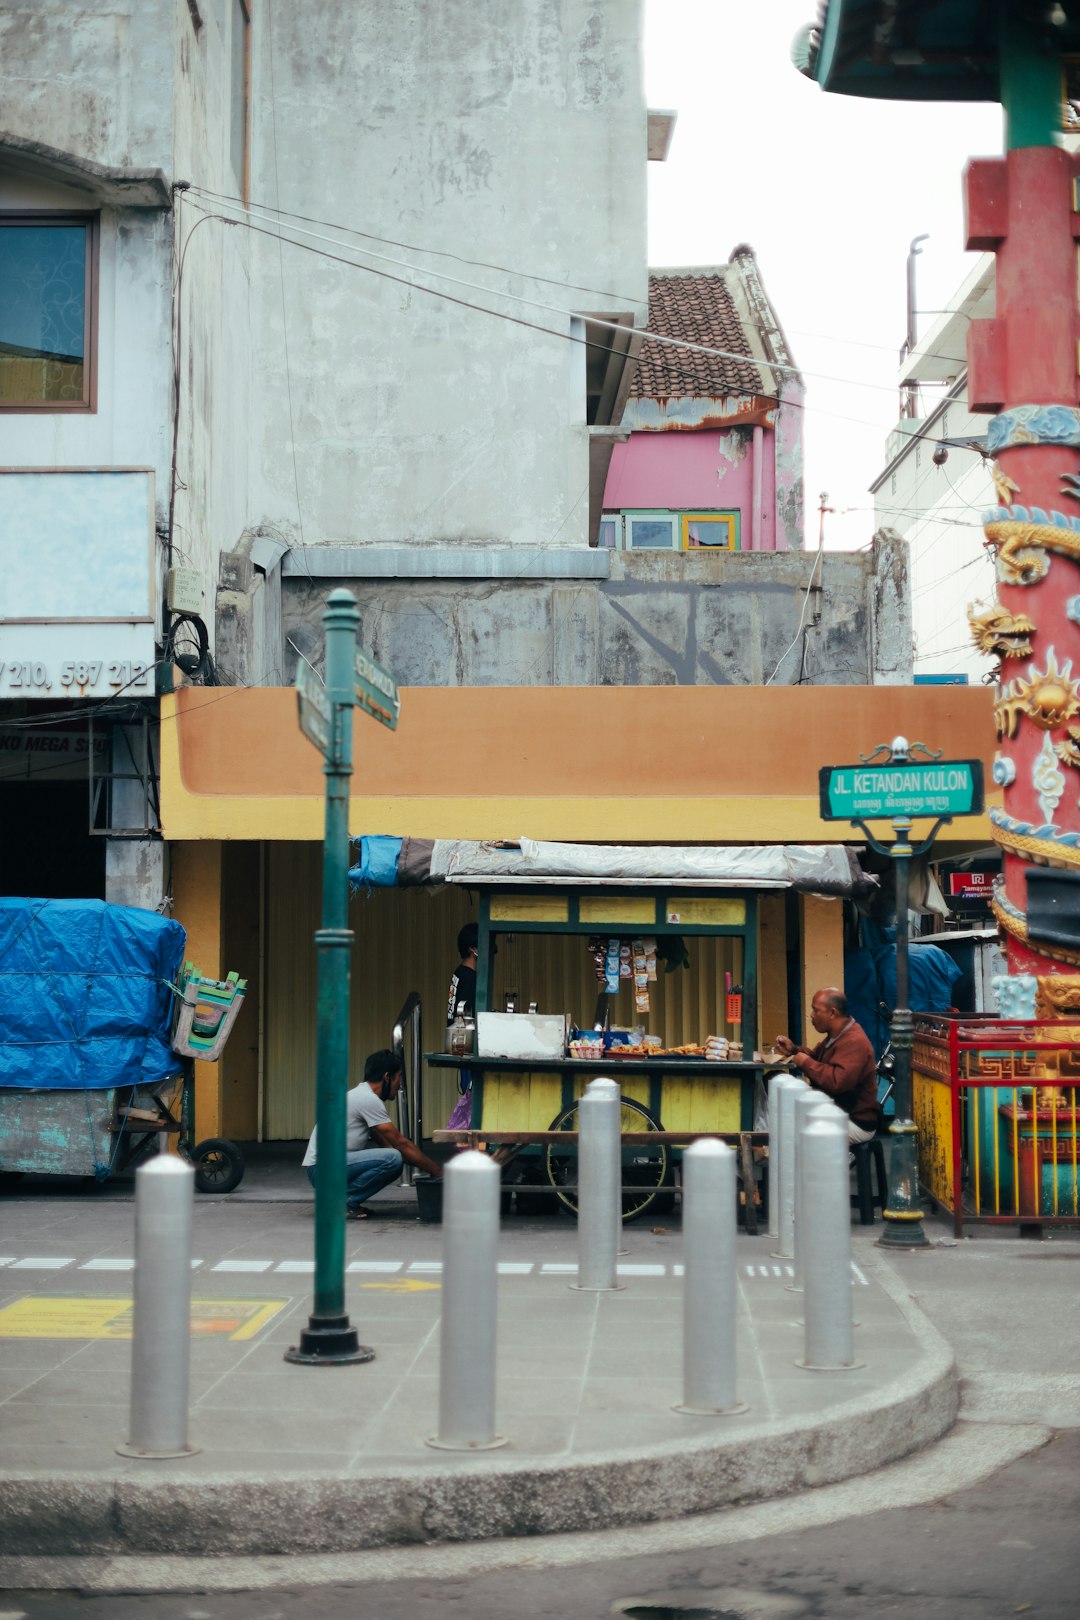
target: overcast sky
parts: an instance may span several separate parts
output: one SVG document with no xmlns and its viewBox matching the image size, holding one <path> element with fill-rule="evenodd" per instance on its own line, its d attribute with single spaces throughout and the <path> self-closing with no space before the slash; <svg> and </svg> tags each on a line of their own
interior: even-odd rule
<svg viewBox="0 0 1080 1620">
<path fill-rule="evenodd" d="M 868 485 L 883 466 L 885 438 L 897 415 L 898 352 L 905 334 L 905 263 L 911 238 L 928 231 L 918 266 L 919 332 L 925 332 L 975 261 L 962 248 L 961 172 L 968 155 L 1001 153 L 1001 110 L 994 104 L 903 104 L 825 94 L 791 66 L 789 45 L 798 29 L 817 15 L 816 0 L 646 0 L 646 88 L 649 105 L 679 112 L 669 161 L 650 165 L 650 263 L 653 267 L 722 264 L 739 241 L 753 245 L 764 281 L 807 383 L 806 454 L 807 545 L 816 545 L 818 493 L 827 489 L 832 507 L 857 509 L 827 519 L 827 545 L 857 547 L 869 541 L 874 526 Z"/>
</svg>

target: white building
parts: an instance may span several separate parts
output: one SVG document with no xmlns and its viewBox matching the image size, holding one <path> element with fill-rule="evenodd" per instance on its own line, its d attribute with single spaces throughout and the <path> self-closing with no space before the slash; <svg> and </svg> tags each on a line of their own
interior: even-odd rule
<svg viewBox="0 0 1080 1620">
<path fill-rule="evenodd" d="M 993 667 L 993 660 L 978 652 L 970 639 L 966 610 L 969 603 L 991 604 L 994 596 L 994 567 L 983 542 L 982 513 L 996 502 L 989 466 L 984 457 L 987 417 L 968 412 L 966 388 L 966 334 L 971 320 L 994 313 L 994 260 L 983 254 L 954 297 L 951 311 L 940 316 L 901 366 L 901 393 L 914 407 L 914 414 L 901 417 L 887 444 L 885 467 L 871 487 L 875 502 L 876 527 L 889 526 L 909 541 L 915 675 L 920 676 L 966 675 L 970 683 L 980 683 Z"/>
</svg>

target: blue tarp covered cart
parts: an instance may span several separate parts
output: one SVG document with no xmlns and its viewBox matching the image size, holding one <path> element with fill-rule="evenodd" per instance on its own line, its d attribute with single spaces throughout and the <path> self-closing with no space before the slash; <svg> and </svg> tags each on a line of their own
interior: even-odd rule
<svg viewBox="0 0 1080 1620">
<path fill-rule="evenodd" d="M 232 1144 L 212 1142 L 193 1147 L 191 1080 L 193 1054 L 216 1058 L 224 1042 L 219 1016 L 200 1026 L 197 1007 L 207 984 L 184 969 L 185 932 L 180 924 L 149 911 L 89 900 L 0 898 L 0 1170 L 5 1174 L 29 1172 L 105 1177 L 155 1151 L 162 1133 L 177 1132 L 182 1151 L 195 1162 L 201 1190 L 231 1191 L 242 1175 L 242 1160 Z M 230 1028 L 244 992 L 234 975 L 231 984 L 215 987 L 230 1006 Z"/>
</svg>

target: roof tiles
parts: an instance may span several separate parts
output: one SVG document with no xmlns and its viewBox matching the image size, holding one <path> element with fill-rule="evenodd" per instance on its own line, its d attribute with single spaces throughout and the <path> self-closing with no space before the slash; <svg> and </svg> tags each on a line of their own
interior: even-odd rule
<svg viewBox="0 0 1080 1620">
<path fill-rule="evenodd" d="M 743 362 L 644 340 L 631 387 L 632 398 L 725 398 L 734 394 L 772 395 L 771 373 L 753 359 L 750 345 L 723 271 L 702 273 L 654 273 L 649 276 L 648 330 L 663 336 L 683 340 L 747 357 Z"/>
</svg>

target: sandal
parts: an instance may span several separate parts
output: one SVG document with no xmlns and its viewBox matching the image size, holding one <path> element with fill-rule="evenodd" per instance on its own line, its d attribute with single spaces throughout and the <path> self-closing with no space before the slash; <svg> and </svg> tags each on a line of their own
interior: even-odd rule
<svg viewBox="0 0 1080 1620">
<path fill-rule="evenodd" d="M 353 1221 L 364 1221 L 369 1218 L 368 1213 L 363 1207 L 347 1208 L 346 1219 Z"/>
</svg>

